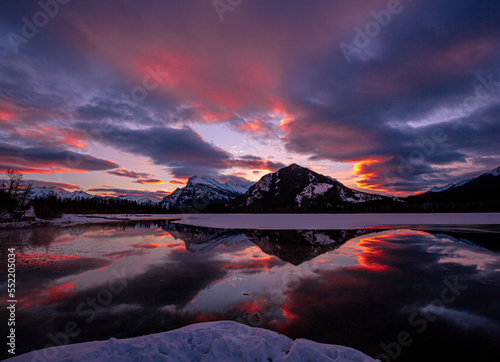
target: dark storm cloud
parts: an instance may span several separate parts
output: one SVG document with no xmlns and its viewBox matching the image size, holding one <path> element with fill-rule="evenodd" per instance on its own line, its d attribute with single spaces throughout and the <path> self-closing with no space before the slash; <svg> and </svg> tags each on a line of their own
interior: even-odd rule
<svg viewBox="0 0 500 362">
<path fill-rule="evenodd" d="M 313 159 L 325 159 L 344 162 L 376 161 L 359 174 L 368 176 L 363 183 L 366 187 L 383 184 L 383 188 L 401 191 L 416 191 L 457 178 L 440 167 L 446 166 L 457 173 L 455 165 L 462 163 L 463 174 L 469 167 L 476 171 L 492 168 L 499 164 L 498 118 L 487 118 L 499 102 L 500 76 L 497 70 L 500 58 L 500 30 L 493 14 L 498 13 L 500 5 L 492 0 L 479 4 L 468 0 L 450 3 L 436 3 L 424 2 L 408 8 L 377 37 L 372 42 L 363 57 L 348 63 L 341 52 L 335 52 L 333 56 L 313 59 L 298 69 L 301 80 L 290 87 L 289 96 L 294 102 L 295 121 L 287 124 L 286 146 L 289 150 L 309 155 Z M 425 157 L 424 163 L 415 166 L 410 175 L 402 177 L 397 170 L 401 163 L 400 158 L 407 159 L 412 152 L 418 148 L 417 143 L 430 138 L 434 128 L 442 128 L 447 139 Z M 465 112 L 475 100 L 479 100 L 473 113 Z M 385 179 L 385 173 L 395 173 L 398 177 L 394 179 Z M 432 126 L 424 126 L 430 120 L 436 124 Z M 422 122 L 423 126 L 408 125 Z"/>
<path fill-rule="evenodd" d="M 93 171 L 114 169 L 119 167 L 119 165 L 109 160 L 100 159 L 93 156 L 70 151 L 56 149 L 42 148 L 25 148 L 8 145 L 0 142 L 0 151 L 3 163 L 8 163 L 11 168 L 16 168 L 16 165 L 22 169 L 27 168 L 38 168 L 42 169 L 56 167 L 62 167 L 77 170 Z M 0 165 L 1 168 L 5 165 Z"/>
<path fill-rule="evenodd" d="M 255 156 L 243 156 L 239 158 L 233 156 L 223 149 L 207 142 L 199 134 L 188 127 L 179 128 L 156 127 L 147 129 L 137 130 L 122 128 L 111 128 L 102 134 L 104 144 L 111 145 L 123 151 L 142 155 L 150 158 L 155 164 L 167 166 L 175 177 L 187 178 L 193 175 L 204 175 L 218 177 L 220 171 L 234 167 L 266 169 L 275 170 L 285 166 L 281 163 L 271 161 Z M 79 125 L 91 132 L 87 124 Z"/>
</svg>

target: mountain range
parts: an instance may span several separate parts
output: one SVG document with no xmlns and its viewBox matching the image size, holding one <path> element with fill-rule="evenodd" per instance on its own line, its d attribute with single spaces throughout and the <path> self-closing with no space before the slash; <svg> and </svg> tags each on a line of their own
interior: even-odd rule
<svg viewBox="0 0 500 362">
<path fill-rule="evenodd" d="M 403 198 L 368 193 L 355 190 L 344 185 L 334 178 L 320 174 L 295 164 L 272 173 L 267 174 L 250 187 L 235 184 L 231 182 L 221 183 L 211 178 L 194 176 L 190 178 L 185 186 L 176 190 L 162 199 L 152 196 L 125 195 L 114 198 L 91 195 L 83 191 L 70 192 L 58 187 L 34 187 L 31 193 L 31 198 L 41 198 L 55 196 L 61 199 L 77 199 L 104 198 L 134 201 L 140 204 L 159 204 L 171 213 L 298 213 L 407 212 L 500 211 L 500 167 L 476 177 L 441 187 L 435 187 L 424 193 Z"/>
<path fill-rule="evenodd" d="M 143 196 L 133 195 L 123 195 L 115 197 L 92 195 L 80 190 L 70 192 L 60 187 L 54 186 L 37 186 L 32 188 L 29 197 L 30 199 L 56 197 L 62 200 L 75 200 L 98 199 L 123 200 L 133 201 L 139 204 L 156 204 L 160 202 L 161 198 L 147 195 Z"/>
</svg>

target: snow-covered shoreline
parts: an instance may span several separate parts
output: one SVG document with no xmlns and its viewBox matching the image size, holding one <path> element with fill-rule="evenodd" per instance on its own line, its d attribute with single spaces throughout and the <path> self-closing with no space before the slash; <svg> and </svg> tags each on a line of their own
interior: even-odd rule
<svg viewBox="0 0 500 362">
<path fill-rule="evenodd" d="M 172 215 L 160 214 L 65 214 L 61 217 L 56 219 L 48 220 L 37 219 L 32 221 L 25 221 L 0 223 L 0 229 L 21 228 L 39 226 L 55 225 L 56 226 L 71 226 L 85 224 L 94 224 L 116 222 L 138 221 L 143 220 L 160 220 L 179 219 L 179 217 L 173 217 Z"/>
<path fill-rule="evenodd" d="M 155 334 L 119 340 L 112 338 L 107 341 L 99 341 L 53 347 L 21 355 L 7 360 L 12 362 L 39 361 L 49 360 L 54 361 L 68 361 L 72 360 L 89 361 L 208 361 L 303 361 L 374 362 L 375 360 L 359 351 L 348 347 L 318 343 L 304 339 L 293 340 L 275 332 L 260 328 L 255 328 L 231 321 L 209 322 L 190 325 L 176 330 Z"/>
</svg>

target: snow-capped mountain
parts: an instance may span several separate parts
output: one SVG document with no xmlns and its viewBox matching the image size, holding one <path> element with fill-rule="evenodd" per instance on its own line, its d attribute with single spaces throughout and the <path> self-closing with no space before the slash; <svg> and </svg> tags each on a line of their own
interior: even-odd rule
<svg viewBox="0 0 500 362">
<path fill-rule="evenodd" d="M 451 183 L 445 186 L 441 187 L 434 187 L 426 192 L 426 193 L 423 194 L 432 193 L 436 193 L 443 192 L 449 190 L 458 188 L 463 186 L 473 181 L 492 177 L 496 177 L 500 175 L 500 167 L 497 168 L 489 172 L 487 172 L 477 177 L 464 180 L 461 181 L 457 183 Z"/>
<path fill-rule="evenodd" d="M 407 203 L 426 205 L 430 206 L 430 211 L 438 210 L 442 212 L 461 211 L 480 211 L 484 212 L 493 211 L 499 211 L 500 205 L 500 167 L 476 177 L 440 188 L 434 188 L 420 195 L 412 196 L 406 198 Z"/>
<path fill-rule="evenodd" d="M 33 187 L 30 193 L 29 198 L 33 199 L 36 198 L 46 198 L 50 197 L 55 196 L 62 199 L 69 199 L 73 200 L 78 199 L 88 199 L 96 197 L 85 192 L 80 190 L 70 192 L 56 186 L 40 186 L 38 187 Z"/>
<path fill-rule="evenodd" d="M 116 198 L 116 199 L 121 200 L 135 201 L 139 204 L 149 204 L 147 203 L 156 204 L 160 202 L 161 202 L 161 198 L 159 198 L 154 196 L 150 196 L 144 195 L 146 196 L 132 195 L 121 195 Z"/>
<path fill-rule="evenodd" d="M 30 199 L 41 198 L 46 198 L 55 196 L 61 199 L 79 200 L 96 198 L 100 199 L 104 197 L 96 195 L 92 195 L 80 190 L 70 192 L 59 187 L 55 186 L 39 186 L 33 188 L 30 193 L 29 197 Z M 131 195 L 123 195 L 116 197 L 105 197 L 106 199 L 117 200 L 123 200 L 134 201 L 140 204 L 145 204 L 150 203 L 155 204 L 160 202 L 162 200 L 160 198 L 153 196 L 143 195 L 145 196 Z"/>
<path fill-rule="evenodd" d="M 100 196 L 91 195 L 83 191 L 73 191 L 75 192 L 71 192 L 70 194 L 62 198 L 72 199 L 70 200 L 83 199 L 90 199 L 95 197 L 99 197 Z"/>
<path fill-rule="evenodd" d="M 323 211 L 343 209 L 345 205 L 379 201 L 395 201 L 399 199 L 356 191 L 345 186 L 333 178 L 319 174 L 295 164 L 293 164 L 276 172 L 265 175 L 243 195 L 227 204 L 228 209 L 233 211 L 240 210 L 260 212 L 295 210 L 308 211 Z"/>
<path fill-rule="evenodd" d="M 71 193 L 71 192 L 65 190 L 59 187 L 53 186 L 48 187 L 46 186 L 40 186 L 36 187 L 33 187 L 31 191 L 30 190 L 29 198 L 33 199 L 36 198 L 46 198 L 54 196 L 58 196 L 60 198 L 65 198 L 72 194 Z"/>
<path fill-rule="evenodd" d="M 431 189 L 426 192 L 428 193 L 441 192 L 450 189 L 454 188 L 459 187 L 466 184 L 474 179 L 475 178 L 470 178 L 465 180 L 464 180 L 457 183 L 451 183 L 445 186 L 441 187 L 434 187 Z"/>
<path fill-rule="evenodd" d="M 183 188 L 179 188 L 163 199 L 162 202 L 168 209 L 179 208 L 195 208 L 200 210 L 211 204 L 229 201 L 246 192 L 248 188 L 244 186 L 235 184 L 231 182 L 227 182 L 223 184 L 209 177 L 203 177 L 193 176 L 188 181 L 187 185 Z"/>
</svg>

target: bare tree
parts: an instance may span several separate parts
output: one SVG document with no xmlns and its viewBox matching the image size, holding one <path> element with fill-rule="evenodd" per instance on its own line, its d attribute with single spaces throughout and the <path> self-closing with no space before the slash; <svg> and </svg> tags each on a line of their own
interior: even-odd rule
<svg viewBox="0 0 500 362">
<path fill-rule="evenodd" d="M 34 185 L 25 183 L 24 176 L 19 171 L 10 169 L 5 172 L 6 178 L 2 179 L 0 183 L 0 200 L 2 205 L 0 207 L 0 215 L 4 216 L 9 213 L 12 219 L 20 219 L 23 217 L 29 201 L 28 197 Z"/>
</svg>

